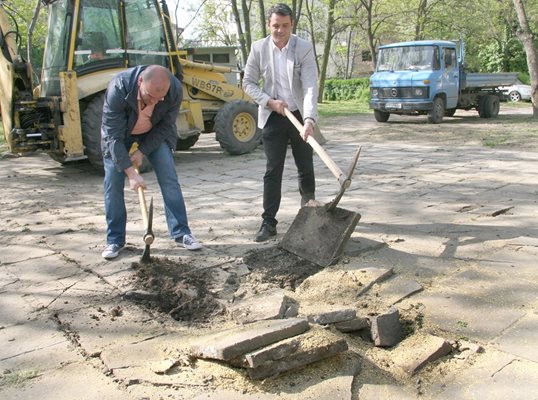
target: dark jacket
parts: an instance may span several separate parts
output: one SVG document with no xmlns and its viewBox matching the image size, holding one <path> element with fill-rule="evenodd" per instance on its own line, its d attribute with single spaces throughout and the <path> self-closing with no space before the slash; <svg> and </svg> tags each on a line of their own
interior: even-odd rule
<svg viewBox="0 0 538 400">
<path fill-rule="evenodd" d="M 139 66 L 122 72 L 115 76 L 110 82 L 105 95 L 101 132 L 101 142 L 103 157 L 112 158 L 118 170 L 122 171 L 132 166 L 128 153 L 130 144 L 136 140 L 139 144 L 139 150 L 145 154 L 151 153 L 165 141 L 171 149 L 175 150 L 177 142 L 176 120 L 178 115 L 182 98 L 182 90 L 180 82 L 170 74 L 170 88 L 164 99 L 156 104 L 151 118 L 152 128 L 148 133 L 131 137 L 132 130 L 136 123 L 138 116 L 138 106 L 137 99 L 139 87 L 138 82 L 139 75 L 148 66 Z"/>
</svg>

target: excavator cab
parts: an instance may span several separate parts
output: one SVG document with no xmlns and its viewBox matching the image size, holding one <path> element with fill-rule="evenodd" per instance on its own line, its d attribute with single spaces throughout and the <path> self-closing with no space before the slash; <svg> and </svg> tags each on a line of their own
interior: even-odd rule
<svg viewBox="0 0 538 400">
<path fill-rule="evenodd" d="M 105 90 L 114 75 L 130 67 L 147 64 L 158 64 L 166 67 L 182 81 L 184 97 L 177 122 L 178 148 L 184 150 L 195 144 L 201 132 L 215 131 L 217 139 L 225 150 L 232 154 L 242 154 L 253 150 L 260 142 L 261 132 L 256 125 L 257 114 L 256 106 L 240 87 L 228 83 L 224 75 L 230 68 L 191 62 L 178 50 L 173 35 L 166 0 L 41 0 L 48 10 L 48 29 L 39 85 L 31 84 L 31 66 L 19 56 L 13 39 L 6 6 L 0 1 L 0 23 L 3 53 L 15 53 L 0 55 L 0 92 L 9 94 L 0 100 L 6 142 L 13 153 L 45 151 L 54 159 L 62 163 L 87 158 L 93 166 L 102 171 L 102 157 L 100 145 L 100 130 Z"/>
</svg>

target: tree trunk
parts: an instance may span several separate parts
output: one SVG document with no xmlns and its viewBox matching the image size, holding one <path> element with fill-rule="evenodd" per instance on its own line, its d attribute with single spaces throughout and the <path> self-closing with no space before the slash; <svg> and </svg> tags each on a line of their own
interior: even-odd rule
<svg viewBox="0 0 538 400">
<path fill-rule="evenodd" d="M 319 62 L 318 59 L 316 42 L 315 32 L 313 23 L 313 19 L 310 5 L 308 1 L 309 0 L 306 0 L 306 11 L 307 11 L 306 15 L 308 20 L 309 30 L 310 35 L 314 53 L 317 68 L 318 76 L 320 72 Z M 313 0 L 312 1 L 312 6 L 313 4 Z"/>
<path fill-rule="evenodd" d="M 517 35 L 522 43 L 526 53 L 527 59 L 527 63 L 531 82 L 531 96 L 533 108 L 533 116 L 538 119 L 538 54 L 533 41 L 533 35 L 530 29 L 524 5 L 522 0 L 512 0 L 518 17 L 520 29 L 518 30 Z"/>
<path fill-rule="evenodd" d="M 292 10 L 294 14 L 295 18 L 293 29 L 293 31 L 294 35 L 297 31 L 298 25 L 301 17 L 302 11 L 302 7 L 303 1 L 301 0 L 292 0 Z"/>
<path fill-rule="evenodd" d="M 332 34 L 334 26 L 334 11 L 336 0 L 329 0 L 328 11 L 327 28 L 325 38 L 324 52 L 323 53 L 321 70 L 319 79 L 318 98 L 318 103 L 322 103 L 323 99 L 323 95 L 324 83 L 325 82 L 328 63 L 332 40 Z"/>
<path fill-rule="evenodd" d="M 248 7 L 247 0 L 242 0 L 242 4 L 243 20 L 244 27 L 245 45 L 249 53 L 251 46 L 252 42 L 251 35 L 250 14 L 250 8 Z"/>
<path fill-rule="evenodd" d="M 425 21 L 427 17 L 427 10 L 428 0 L 420 0 L 418 5 L 417 14 L 417 20 L 415 26 L 415 40 L 420 40 L 424 39 L 423 34 Z"/>
<path fill-rule="evenodd" d="M 262 38 L 266 37 L 267 35 L 267 18 L 265 14 L 266 10 L 265 12 L 264 0 L 258 0 L 259 15 L 260 19 L 260 23 Z"/>
<path fill-rule="evenodd" d="M 350 68 L 350 60 L 352 45 L 351 41 L 353 40 L 353 28 L 351 27 L 350 26 L 347 40 L 346 59 L 345 74 L 344 78 L 346 79 L 350 79 L 351 77 Z M 351 64 L 352 67 L 354 65 L 352 64 Z"/>
<path fill-rule="evenodd" d="M 239 39 L 242 58 L 243 65 L 245 65 L 247 60 L 250 49 L 251 48 L 246 46 L 245 38 L 243 32 L 239 10 L 237 4 L 237 0 L 231 0 L 232 9 L 236 23 L 237 28 L 237 32 Z"/>
<path fill-rule="evenodd" d="M 367 15 L 366 21 L 366 25 L 367 40 L 370 53 L 372 58 L 372 62 L 375 67 L 377 60 L 377 56 L 376 51 L 374 34 L 373 25 L 373 0 L 361 0 L 361 5 L 365 8 Z"/>
</svg>

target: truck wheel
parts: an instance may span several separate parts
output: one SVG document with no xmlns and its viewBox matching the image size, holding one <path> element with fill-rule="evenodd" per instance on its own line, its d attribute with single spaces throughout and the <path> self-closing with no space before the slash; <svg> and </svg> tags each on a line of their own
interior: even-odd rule
<svg viewBox="0 0 538 400">
<path fill-rule="evenodd" d="M 102 113 L 104 101 L 104 92 L 94 97 L 88 104 L 81 116 L 81 126 L 83 143 L 85 148 L 85 153 L 91 165 L 100 172 L 104 174 L 103 160 L 101 148 L 101 129 Z M 144 157 L 143 163 L 139 169 L 141 173 L 151 171 L 152 167 L 148 160 Z"/>
<path fill-rule="evenodd" d="M 493 118 L 497 117 L 499 112 L 500 106 L 500 101 L 498 97 L 494 95 L 487 95 L 480 98 L 479 103 L 478 110 L 480 118 Z"/>
<path fill-rule="evenodd" d="M 260 144 L 261 138 L 261 129 L 257 128 L 257 105 L 243 100 L 229 102 L 224 104 L 215 117 L 215 126 L 216 138 L 224 150 L 233 155 L 237 155 L 247 153 L 252 151 Z"/>
<path fill-rule="evenodd" d="M 193 146 L 198 141 L 200 134 L 194 134 L 196 135 L 192 135 L 185 138 L 178 138 L 176 148 L 177 146 L 177 150 L 187 150 Z"/>
<path fill-rule="evenodd" d="M 390 114 L 391 113 L 381 111 L 379 110 L 374 110 L 374 116 L 377 122 L 386 122 L 389 120 Z"/>
<path fill-rule="evenodd" d="M 428 113 L 428 120 L 430 123 L 437 124 L 441 123 L 444 115 L 445 113 L 445 109 L 444 100 L 440 97 L 436 97 L 433 102 L 433 108 Z"/>
<path fill-rule="evenodd" d="M 486 99 L 486 108 L 488 115 L 486 118 L 496 118 L 498 115 L 500 108 L 500 100 L 498 96 L 492 95 L 488 95 Z"/>
</svg>

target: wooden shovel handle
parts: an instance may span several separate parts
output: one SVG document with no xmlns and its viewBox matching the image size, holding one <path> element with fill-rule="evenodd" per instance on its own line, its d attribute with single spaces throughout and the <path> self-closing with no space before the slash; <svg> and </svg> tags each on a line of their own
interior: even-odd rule
<svg viewBox="0 0 538 400">
<path fill-rule="evenodd" d="M 307 143 L 311 146 L 323 161 L 339 182 L 341 186 L 342 185 L 346 184 L 346 177 L 338 166 L 312 135 L 307 138 Z M 303 130 L 303 126 L 300 122 L 291 111 L 287 108 L 285 108 L 285 113 L 288 118 L 293 124 L 300 132 Z"/>
<path fill-rule="evenodd" d="M 144 227 L 147 228 L 148 224 L 148 214 L 146 201 L 145 197 L 144 190 L 142 187 L 138 187 L 137 191 L 138 193 L 139 200 L 142 216 Z"/>
</svg>

